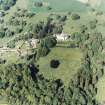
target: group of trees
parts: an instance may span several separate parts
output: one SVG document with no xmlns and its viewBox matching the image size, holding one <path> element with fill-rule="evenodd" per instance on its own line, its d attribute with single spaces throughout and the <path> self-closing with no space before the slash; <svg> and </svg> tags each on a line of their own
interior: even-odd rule
<svg viewBox="0 0 105 105">
<path fill-rule="evenodd" d="M 23 64 L 13 64 L 4 68 L 4 70 L 0 70 L 0 75 L 1 75 L 0 79 L 2 80 L 1 82 L 2 84 L 0 90 L 2 90 L 1 94 L 0 95 L 5 95 L 8 101 L 11 105 L 35 105 L 62 105 L 60 104 L 67 105 L 98 105 L 93 97 L 96 93 L 96 90 L 94 89 L 94 85 L 90 85 L 91 81 L 92 74 L 90 74 L 86 73 L 86 71 L 82 70 L 75 76 L 75 79 L 71 80 L 70 84 L 69 84 L 68 88 L 64 87 L 64 86 L 63 82 L 59 79 L 55 80 L 49 80 L 44 77 L 38 73 L 38 68 L 33 64 L 27 64 L 29 65 Z M 87 77 L 87 81 L 86 79 Z"/>
<path fill-rule="evenodd" d="M 10 18 L 6 20 L 4 19 L 0 19 L 1 24 L 0 27 L 0 38 L 13 36 L 14 34 L 16 36 L 18 34 L 24 34 L 21 32 L 23 32 L 25 27 L 28 27 L 29 23 L 28 24 L 27 26 L 27 22 L 25 18 L 28 18 L 26 19 L 31 18 L 35 15 L 35 13 L 31 13 L 29 12 L 25 9 L 21 9 L 17 8 L 17 11 L 13 13 L 13 14 Z"/>
<path fill-rule="evenodd" d="M 47 10 L 51 10 L 52 8 L 52 7 L 44 5 L 44 3 L 40 1 L 36 1 L 34 4 L 35 7 L 41 7 L 46 6 L 47 8 Z"/>
<path fill-rule="evenodd" d="M 8 21 L 5 22 L 3 19 L 3 22 L 0 27 L 0 38 L 6 37 L 10 37 L 14 35 L 16 36 L 16 34 L 19 34 L 23 32 L 21 31 L 23 31 L 25 26 L 26 26 L 27 23 L 26 20 L 20 18 L 20 19 L 17 18 L 13 16 L 11 16 L 9 20 L 8 18 Z M 5 24 L 6 24 L 6 25 L 5 26 Z"/>
<path fill-rule="evenodd" d="M 14 34 L 15 33 L 11 30 L 7 28 L 1 27 L 0 30 L 0 38 L 13 36 Z"/>
<path fill-rule="evenodd" d="M 44 39 L 42 39 L 39 45 L 37 53 L 37 59 L 40 57 L 46 56 L 49 52 L 51 50 L 49 49 L 56 46 L 57 42 L 56 38 L 51 36 L 49 36 Z"/>
<path fill-rule="evenodd" d="M 83 64 L 83 65 L 81 69 L 75 76 L 74 79 L 72 79 L 67 88 L 65 87 L 64 86 L 63 82 L 59 79 L 55 80 L 51 80 L 45 79 L 46 78 L 39 74 L 38 73 L 38 68 L 33 64 L 27 64 L 29 65 L 23 64 L 14 64 L 7 66 L 4 70 L 0 70 L 0 75 L 1 75 L 0 79 L 2 80 L 2 84 L 0 89 L 2 90 L 1 96 L 4 95 L 5 95 L 9 103 L 12 105 L 16 104 L 17 105 L 35 105 L 33 104 L 42 105 L 62 105 L 60 104 L 67 105 L 98 105 L 97 102 L 94 97 L 96 95 L 97 91 L 96 87 L 95 89 L 95 84 L 94 84 L 92 71 L 90 68 L 90 64 L 88 60 Z"/>
<path fill-rule="evenodd" d="M 34 14 L 36 13 L 30 12 L 26 9 L 23 9 L 17 8 L 17 10 L 14 14 L 14 16 L 18 17 L 19 18 L 20 17 L 25 18 L 29 17 L 27 18 L 31 18 L 36 15 Z"/>
<path fill-rule="evenodd" d="M 76 88 L 78 87 L 82 89 L 83 89 L 83 91 L 88 95 L 85 97 L 85 101 L 90 102 L 87 104 L 86 105 L 90 104 L 88 105 L 96 105 L 98 104 L 94 97 L 97 93 L 97 89 L 96 84 L 97 83 L 99 79 L 104 73 L 104 68 L 103 63 L 104 61 L 100 58 L 99 57 L 96 61 L 95 59 L 97 56 L 102 57 L 98 55 L 101 55 L 102 54 L 103 46 L 102 44 L 103 42 L 102 34 L 99 32 L 95 32 L 88 34 L 90 33 L 85 32 L 87 29 L 82 33 L 77 32 L 73 34 L 71 38 L 74 40 L 74 44 L 78 45 L 77 47 L 81 48 L 81 49 L 83 52 L 83 57 L 82 61 L 83 61 L 82 67 L 79 72 L 80 73 L 77 73 L 76 79 L 72 80 L 75 82 L 76 86 Z M 87 100 L 86 98 L 87 96 Z M 85 105 L 84 103 L 83 105 Z M 91 100 L 88 100 L 89 99 Z"/>
<path fill-rule="evenodd" d="M 8 24 L 12 26 L 19 26 L 19 24 L 22 28 L 23 27 L 27 24 L 25 20 L 19 20 L 16 18 L 12 17 L 11 19 L 10 17 Z"/>
<path fill-rule="evenodd" d="M 63 29 L 63 22 L 65 22 L 67 18 L 67 16 L 66 15 L 62 16 L 59 16 L 61 17 L 57 20 L 61 23 L 57 24 L 54 19 L 49 16 L 46 21 L 41 21 L 36 24 L 35 24 L 31 22 L 25 20 L 30 18 L 31 19 L 34 15 L 35 17 L 35 13 L 31 13 L 25 9 L 23 9 L 17 8 L 17 9 L 9 19 L 8 18 L 6 22 L 4 19 L 2 25 L 1 23 L 0 32 L 0 38 L 8 37 L 12 37 L 12 36 L 16 37 L 13 41 L 9 42 L 7 46 L 12 47 L 12 48 L 16 45 L 12 45 L 16 42 L 20 40 L 27 40 L 31 38 L 42 39 L 46 37 L 51 36 L 54 34 L 59 33 L 61 33 Z M 24 31 L 28 30 L 27 31 L 27 32 Z"/>
<path fill-rule="evenodd" d="M 63 29 L 62 25 L 58 25 L 52 22 L 54 20 L 52 18 L 49 18 L 48 17 L 47 22 L 40 21 L 39 23 L 35 24 L 28 24 L 28 31 L 32 31 L 30 32 L 34 33 L 35 37 L 39 39 L 42 39 L 46 37 L 46 36 L 50 36 L 57 33 L 61 33 Z"/>
<path fill-rule="evenodd" d="M 2 95 L 6 94 L 5 95 L 8 101 L 11 105 L 35 105 L 33 104 L 38 105 L 59 105 L 63 103 L 64 95 L 63 97 L 64 92 L 63 85 L 62 81 L 58 79 L 59 80 L 49 80 L 45 79 L 41 74 L 40 76 L 37 72 L 36 74 L 37 70 L 37 69 L 34 64 L 28 64 L 30 65 L 23 64 L 25 65 L 19 64 L 16 65 L 12 64 L 14 65 L 9 65 L 9 66 L 4 69 L 6 70 L 0 70 L 0 75 L 1 75 L 0 79 L 1 79 L 3 84 L 0 89 L 2 89 Z M 13 74 L 15 75 L 12 75 Z"/>
<path fill-rule="evenodd" d="M 0 0 L 0 9 L 5 10 L 5 11 L 10 9 L 11 6 L 15 5 L 17 0 Z"/>
</svg>

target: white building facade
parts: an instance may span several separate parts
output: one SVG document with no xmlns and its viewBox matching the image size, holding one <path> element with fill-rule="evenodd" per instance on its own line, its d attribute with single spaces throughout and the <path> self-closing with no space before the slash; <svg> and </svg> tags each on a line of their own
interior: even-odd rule
<svg viewBox="0 0 105 105">
<path fill-rule="evenodd" d="M 52 36 L 56 37 L 57 41 L 67 41 L 70 37 L 71 36 L 65 33 L 60 33 L 62 34 L 55 34 Z"/>
</svg>

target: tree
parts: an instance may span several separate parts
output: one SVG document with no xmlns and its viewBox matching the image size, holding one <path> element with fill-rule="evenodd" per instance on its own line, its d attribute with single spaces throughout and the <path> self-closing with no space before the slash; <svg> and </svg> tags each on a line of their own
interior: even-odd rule
<svg viewBox="0 0 105 105">
<path fill-rule="evenodd" d="M 52 48 L 52 47 L 56 46 L 57 42 L 56 38 L 51 36 L 49 36 L 44 39 L 45 43 L 48 48 Z"/>
<path fill-rule="evenodd" d="M 72 20 L 76 20 L 80 19 L 80 16 L 77 14 L 72 14 L 71 16 Z"/>
<path fill-rule="evenodd" d="M 46 46 L 45 41 L 42 40 L 38 48 L 37 53 L 37 58 L 39 58 L 47 55 L 49 52 L 50 51 L 48 47 Z"/>
<path fill-rule="evenodd" d="M 58 68 L 59 64 L 60 64 L 59 60 L 51 60 L 50 64 L 51 68 Z"/>
</svg>

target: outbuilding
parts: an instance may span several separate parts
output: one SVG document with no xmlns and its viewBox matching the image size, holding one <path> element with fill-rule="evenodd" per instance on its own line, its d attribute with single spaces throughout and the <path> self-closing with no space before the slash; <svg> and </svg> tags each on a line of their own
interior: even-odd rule
<svg viewBox="0 0 105 105">
<path fill-rule="evenodd" d="M 57 41 L 67 41 L 70 37 L 70 35 L 62 32 L 61 34 L 55 34 L 52 36 L 56 37 Z"/>
</svg>

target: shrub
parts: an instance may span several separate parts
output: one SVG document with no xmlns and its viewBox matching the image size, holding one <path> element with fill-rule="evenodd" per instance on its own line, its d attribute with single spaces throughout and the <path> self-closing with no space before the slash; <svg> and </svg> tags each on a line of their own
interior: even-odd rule
<svg viewBox="0 0 105 105">
<path fill-rule="evenodd" d="M 82 25 L 80 27 L 80 32 L 84 33 L 88 28 L 86 27 L 88 26 Z"/>
<path fill-rule="evenodd" d="M 43 3 L 41 2 L 36 2 L 33 4 L 37 7 L 42 7 L 43 5 Z"/>
<path fill-rule="evenodd" d="M 37 52 L 37 58 L 46 56 L 49 52 L 50 51 L 48 47 L 46 45 L 44 41 L 42 39 L 42 41 L 39 46 Z"/>
<path fill-rule="evenodd" d="M 0 64 L 5 64 L 6 62 L 7 61 L 0 58 Z"/>
<path fill-rule="evenodd" d="M 56 38 L 54 37 L 46 37 L 45 40 L 45 44 L 46 44 L 48 48 L 52 48 L 52 47 L 56 46 L 57 42 Z"/>
<path fill-rule="evenodd" d="M 53 9 L 49 6 L 46 8 L 49 10 Z"/>
<path fill-rule="evenodd" d="M 91 29 L 95 29 L 96 27 L 96 25 L 98 21 L 96 19 L 92 21 L 91 20 L 89 24 Z"/>
<path fill-rule="evenodd" d="M 35 14 L 36 13 L 30 13 L 32 12 L 28 13 L 27 12 L 26 17 L 32 18 Z"/>
<path fill-rule="evenodd" d="M 1 31 L 0 34 L 0 38 L 3 38 L 5 36 L 5 32 L 3 31 Z"/>
<path fill-rule="evenodd" d="M 63 22 L 67 20 L 67 16 L 62 16 L 60 19 L 61 22 Z"/>
<path fill-rule="evenodd" d="M 76 20 L 80 19 L 80 16 L 77 14 L 72 14 L 71 18 L 73 19 L 71 20 Z"/>
</svg>

